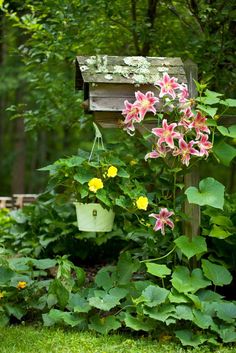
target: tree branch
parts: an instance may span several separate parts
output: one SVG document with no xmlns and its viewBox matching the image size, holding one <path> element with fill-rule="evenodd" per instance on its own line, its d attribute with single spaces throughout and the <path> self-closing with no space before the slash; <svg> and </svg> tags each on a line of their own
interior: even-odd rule
<svg viewBox="0 0 236 353">
<path fill-rule="evenodd" d="M 136 0 L 131 0 L 131 8 L 132 26 L 132 30 L 134 45 L 136 50 L 136 54 L 139 55 L 141 54 L 141 50 L 140 50 L 138 38 L 137 31 L 137 13 L 136 4 Z"/>
<path fill-rule="evenodd" d="M 150 30 L 151 32 L 154 28 L 155 21 L 157 12 L 157 5 L 159 1 L 160 0 L 148 0 L 147 16 L 147 21 L 150 25 Z M 148 55 L 151 48 L 152 37 L 150 36 L 146 36 L 143 46 L 142 51 L 142 55 L 146 56 Z"/>
</svg>

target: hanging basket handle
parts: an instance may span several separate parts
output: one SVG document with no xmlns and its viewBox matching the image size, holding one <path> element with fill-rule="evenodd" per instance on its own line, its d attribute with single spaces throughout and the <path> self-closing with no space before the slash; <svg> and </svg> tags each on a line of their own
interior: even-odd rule
<svg viewBox="0 0 236 353">
<path fill-rule="evenodd" d="M 93 144 L 89 158 L 88 162 L 89 161 L 90 162 L 94 154 L 95 147 L 97 146 L 97 150 L 105 150 L 103 142 L 103 138 L 101 133 L 97 125 L 93 122 L 93 124 L 95 131 L 95 136 Z M 99 154 L 98 156 L 98 161 L 99 159 Z"/>
</svg>

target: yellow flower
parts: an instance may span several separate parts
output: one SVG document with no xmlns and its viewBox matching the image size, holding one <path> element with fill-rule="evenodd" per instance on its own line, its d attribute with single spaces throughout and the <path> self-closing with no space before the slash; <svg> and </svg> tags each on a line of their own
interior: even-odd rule
<svg viewBox="0 0 236 353">
<path fill-rule="evenodd" d="M 135 165 L 139 162 L 136 160 L 131 160 L 130 163 L 131 166 Z"/>
<path fill-rule="evenodd" d="M 116 167 L 112 166 L 110 166 L 107 173 L 107 176 L 110 177 L 114 178 L 117 174 L 118 170 Z"/>
<path fill-rule="evenodd" d="M 20 289 L 24 289 L 27 285 L 28 284 L 24 281 L 19 281 L 17 285 L 17 288 Z"/>
<path fill-rule="evenodd" d="M 89 190 L 95 193 L 100 189 L 103 188 L 103 183 L 101 179 L 99 178 L 93 178 L 88 182 Z"/>
<path fill-rule="evenodd" d="M 4 296 L 4 292 L 1 292 L 0 290 L 0 298 L 1 300 Z"/>
<path fill-rule="evenodd" d="M 144 196 L 140 196 L 136 201 L 136 204 L 138 209 L 147 210 L 148 204 L 148 198 Z"/>
</svg>

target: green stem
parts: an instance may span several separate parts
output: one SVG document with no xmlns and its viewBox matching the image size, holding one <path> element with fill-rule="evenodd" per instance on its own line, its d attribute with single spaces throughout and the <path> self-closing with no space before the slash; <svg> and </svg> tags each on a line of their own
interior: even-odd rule
<svg viewBox="0 0 236 353">
<path fill-rule="evenodd" d="M 176 247 L 175 245 L 173 249 L 172 249 L 166 254 L 158 258 L 144 260 L 140 261 L 140 263 L 144 263 L 154 261 L 160 260 L 167 257 L 168 256 L 176 249 Z"/>
<path fill-rule="evenodd" d="M 174 179 L 173 192 L 173 208 L 175 212 L 176 204 L 176 178 L 177 176 L 175 171 L 174 175 Z"/>
<path fill-rule="evenodd" d="M 162 287 L 165 288 L 165 285 L 164 280 L 165 279 L 161 278 L 162 283 Z"/>
<path fill-rule="evenodd" d="M 214 145 L 215 129 L 215 126 L 212 131 L 212 145 Z"/>
<path fill-rule="evenodd" d="M 119 311 L 115 313 L 114 316 L 118 315 L 120 312 L 128 307 L 135 307 L 135 305 L 127 305 L 125 306 L 119 310 L 117 310 Z"/>
</svg>

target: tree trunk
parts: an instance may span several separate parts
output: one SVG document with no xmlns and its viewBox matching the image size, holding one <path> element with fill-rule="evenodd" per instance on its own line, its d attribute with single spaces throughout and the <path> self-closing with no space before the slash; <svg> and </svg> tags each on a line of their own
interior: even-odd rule
<svg viewBox="0 0 236 353">
<path fill-rule="evenodd" d="M 15 120 L 14 133 L 14 145 L 15 157 L 13 162 L 12 173 L 12 194 L 24 194 L 25 192 L 25 163 L 26 157 L 25 142 L 25 138 L 24 123 L 23 116 L 22 118 L 18 118 Z"/>
<path fill-rule="evenodd" d="M 1 93 L 3 94 L 0 94 L 0 161 L 3 161 L 4 151 L 4 127 L 5 123 L 4 118 L 5 118 L 4 114 L 5 106 L 5 94 Z M 4 14 L 1 10 L 0 13 L 0 68 L 3 68 L 6 58 L 6 46 L 4 37 L 5 35 L 5 18 Z M 0 170 L 0 177 L 2 180 L 2 174 Z"/>
</svg>

